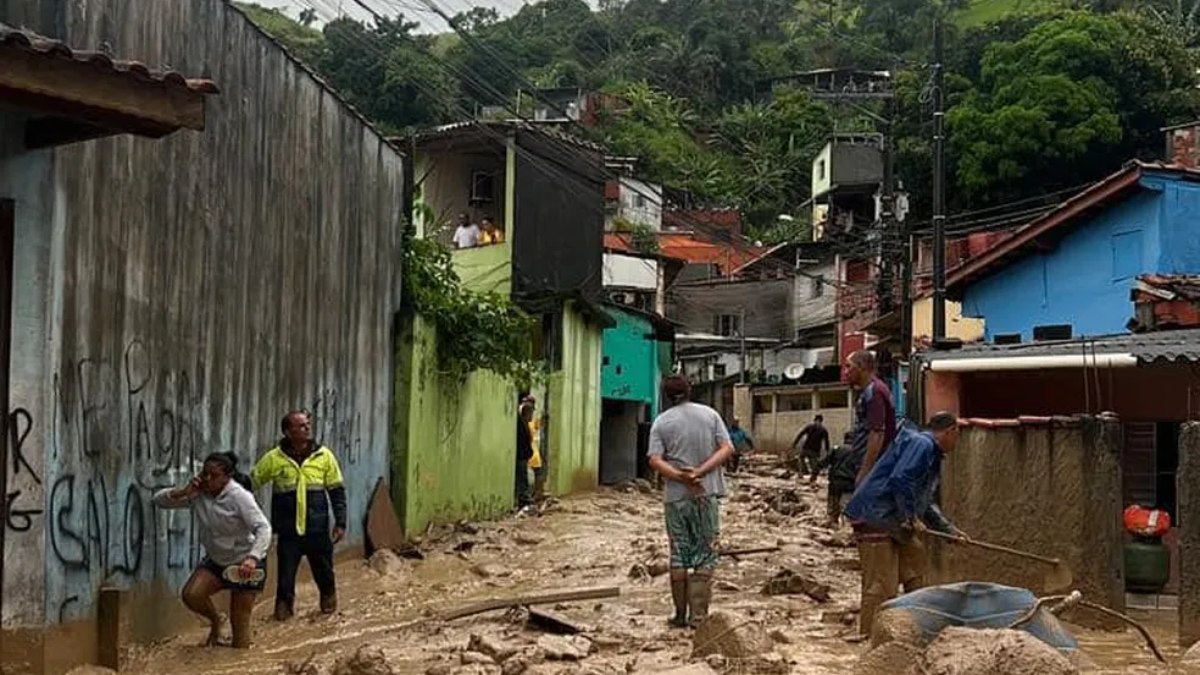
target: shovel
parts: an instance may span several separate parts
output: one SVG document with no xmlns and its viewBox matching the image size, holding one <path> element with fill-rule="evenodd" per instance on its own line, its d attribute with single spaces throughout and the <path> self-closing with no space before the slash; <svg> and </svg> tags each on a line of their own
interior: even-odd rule
<svg viewBox="0 0 1200 675">
<path fill-rule="evenodd" d="M 1068 589 L 1073 583 L 1073 573 L 1069 567 L 1058 558 L 1052 558 L 1010 548 L 999 545 L 972 539 L 963 539 L 944 533 L 928 529 L 925 531 L 930 535 L 960 544 L 974 546 L 984 549 L 999 552 L 1040 562 L 1051 567 L 1044 576 L 1043 585 L 1047 591 L 1060 591 Z"/>
</svg>

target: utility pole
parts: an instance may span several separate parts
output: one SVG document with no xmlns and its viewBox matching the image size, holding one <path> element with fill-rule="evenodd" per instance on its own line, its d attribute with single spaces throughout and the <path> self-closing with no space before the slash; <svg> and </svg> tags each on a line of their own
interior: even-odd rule
<svg viewBox="0 0 1200 675">
<path fill-rule="evenodd" d="M 934 77 L 933 92 L 934 114 L 933 199 L 933 278 L 932 337 L 935 342 L 945 338 L 945 302 L 946 298 L 945 275 L 945 156 L 944 63 L 943 25 L 940 15 L 934 22 Z"/>
<path fill-rule="evenodd" d="M 745 318 L 745 310 L 743 306 L 740 312 L 739 326 L 740 344 L 740 384 L 747 384 L 747 362 L 746 341 Z"/>
</svg>

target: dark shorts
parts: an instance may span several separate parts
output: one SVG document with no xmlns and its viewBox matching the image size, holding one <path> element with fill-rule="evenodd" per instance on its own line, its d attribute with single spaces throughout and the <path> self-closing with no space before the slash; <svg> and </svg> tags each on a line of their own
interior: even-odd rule
<svg viewBox="0 0 1200 675">
<path fill-rule="evenodd" d="M 264 589 L 267 573 L 265 561 L 259 561 L 255 575 L 249 580 L 240 580 L 236 574 L 240 565 L 222 566 L 206 557 L 200 562 L 200 567 L 214 574 L 222 582 L 222 587 L 228 590 L 236 590 L 260 592 Z"/>
<path fill-rule="evenodd" d="M 716 566 L 718 558 L 717 541 L 719 534 L 719 502 L 716 496 L 704 496 L 685 499 L 665 504 L 666 527 L 670 543 L 670 567 L 677 569 L 710 569 Z"/>
</svg>

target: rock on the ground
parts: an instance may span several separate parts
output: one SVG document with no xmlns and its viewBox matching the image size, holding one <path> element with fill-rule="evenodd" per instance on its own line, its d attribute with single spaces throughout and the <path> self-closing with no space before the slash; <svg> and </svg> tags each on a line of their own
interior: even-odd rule
<svg viewBox="0 0 1200 675">
<path fill-rule="evenodd" d="M 315 653 L 306 660 L 301 662 L 286 661 L 282 664 L 281 670 L 284 675 L 319 675 L 319 669 L 313 661 L 315 657 Z M 70 675 L 99 675 L 98 671 L 89 671 L 80 672 L 72 671 Z"/>
<path fill-rule="evenodd" d="M 922 653 L 919 647 L 903 642 L 895 641 L 874 648 L 859 659 L 854 671 L 854 675 L 916 675 L 920 672 L 919 665 Z"/>
<path fill-rule="evenodd" d="M 924 671 L 931 675 L 1026 675 L 1035 673 L 1039 675 L 1076 675 L 1078 670 L 1065 655 L 1027 632 L 1012 630 L 979 630 L 952 626 L 942 631 L 926 650 L 923 659 Z"/>
<path fill-rule="evenodd" d="M 447 663 L 440 663 L 429 667 L 425 670 L 425 675 L 451 675 L 454 669 L 454 665 Z"/>
<path fill-rule="evenodd" d="M 785 644 L 791 644 L 794 642 L 791 636 L 789 636 L 786 632 L 779 628 L 775 628 L 770 632 L 769 636 L 774 642 Z"/>
<path fill-rule="evenodd" d="M 543 536 L 531 533 L 519 532 L 514 535 L 513 539 L 517 544 L 525 546 L 535 546 L 541 544 L 544 540 Z"/>
<path fill-rule="evenodd" d="M 352 656 L 339 658 L 335 662 L 331 671 L 331 675 L 397 675 L 395 670 L 382 650 L 376 647 L 361 646 Z"/>
<path fill-rule="evenodd" d="M 511 571 L 498 564 L 490 563 L 481 563 L 472 567 L 471 570 L 474 574 L 482 578 L 506 577 L 511 575 Z"/>
<path fill-rule="evenodd" d="M 647 565 L 646 568 L 651 577 L 658 577 L 667 574 L 670 570 L 669 562 L 666 560 L 660 559 L 652 562 Z"/>
<path fill-rule="evenodd" d="M 592 650 L 592 641 L 580 636 L 542 635 L 537 642 L 537 647 L 543 651 L 547 659 L 559 661 L 577 661 L 586 658 Z"/>
<path fill-rule="evenodd" d="M 469 639 L 467 647 L 467 652 L 475 652 L 486 655 L 496 662 L 502 662 L 512 656 L 517 652 L 517 648 L 491 636 L 472 634 Z"/>
<path fill-rule="evenodd" d="M 502 670 L 502 675 L 521 675 L 527 671 L 530 665 L 528 661 L 525 657 L 518 656 L 510 658 L 503 663 Z"/>
<path fill-rule="evenodd" d="M 763 586 L 762 591 L 763 595 L 776 595 L 803 594 L 822 604 L 830 599 L 830 587 L 826 584 L 822 584 L 789 569 L 782 569 Z"/>
<path fill-rule="evenodd" d="M 389 577 L 398 577 L 404 574 L 404 564 L 400 557 L 394 552 L 389 549 L 379 549 L 371 557 L 368 564 L 373 571 L 382 576 Z"/>
<path fill-rule="evenodd" d="M 922 630 L 911 613 L 901 609 L 888 609 L 877 613 L 872 623 L 870 639 L 873 647 L 894 641 L 898 641 L 924 648 L 927 643 Z"/>
<path fill-rule="evenodd" d="M 480 652 L 472 651 L 465 651 L 460 654 L 460 661 L 463 665 L 482 664 L 492 664 L 496 662 L 492 657 Z"/>
<path fill-rule="evenodd" d="M 712 613 L 702 622 L 693 635 L 692 658 L 703 658 L 712 654 L 720 654 L 731 659 L 742 659 L 760 655 L 770 651 L 773 646 L 760 625 L 728 611 L 717 611 Z"/>
<path fill-rule="evenodd" d="M 657 671 L 658 675 L 717 675 L 717 671 L 705 663 L 697 663 L 661 671 Z"/>
</svg>

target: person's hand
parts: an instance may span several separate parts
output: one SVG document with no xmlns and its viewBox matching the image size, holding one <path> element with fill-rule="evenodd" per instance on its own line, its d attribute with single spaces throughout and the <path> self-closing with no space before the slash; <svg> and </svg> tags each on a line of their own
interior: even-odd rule
<svg viewBox="0 0 1200 675">
<path fill-rule="evenodd" d="M 913 519 L 911 522 L 911 527 L 914 532 L 919 534 L 923 534 L 927 531 L 927 527 L 924 522 L 918 519 Z"/>
<path fill-rule="evenodd" d="M 239 575 L 242 580 L 246 580 L 250 579 L 256 570 L 258 565 L 257 560 L 252 557 L 248 557 L 239 565 Z"/>
<path fill-rule="evenodd" d="M 966 533 L 961 530 L 955 528 L 952 530 L 952 534 L 955 538 L 958 543 L 968 543 L 972 540 Z"/>
<path fill-rule="evenodd" d="M 344 538 L 345 534 L 345 529 L 341 527 L 335 526 L 332 531 L 332 540 L 334 544 L 338 543 Z"/>
</svg>

